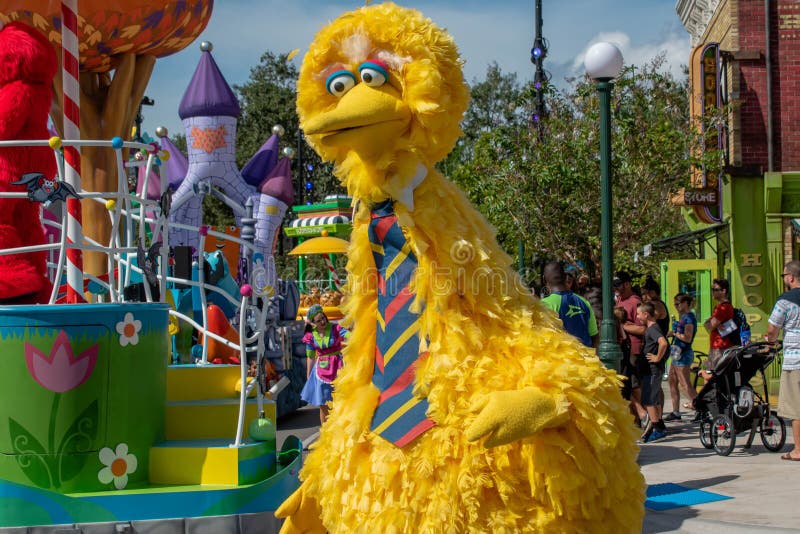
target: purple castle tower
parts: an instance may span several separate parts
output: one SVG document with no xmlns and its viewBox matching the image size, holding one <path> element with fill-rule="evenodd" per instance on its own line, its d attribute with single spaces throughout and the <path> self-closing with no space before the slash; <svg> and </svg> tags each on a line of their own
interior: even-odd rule
<svg viewBox="0 0 800 534">
<path fill-rule="evenodd" d="M 222 198 L 233 209 L 238 226 L 245 213 L 245 201 L 253 197 L 254 217 L 258 220 L 256 246 L 263 257 L 267 273 L 257 290 L 268 293 L 276 284 L 273 249 L 276 232 L 272 227 L 279 228 L 287 208 L 292 202 L 292 188 L 289 160 L 278 160 L 278 137 L 274 134 L 245 166 L 241 173 L 235 162 L 235 139 L 240 106 L 234 94 L 211 55 L 212 44 L 204 41 L 201 45 L 202 54 L 199 63 L 179 106 L 179 113 L 185 129 L 189 158 L 182 158 L 179 151 L 165 136 L 161 138 L 161 145 L 176 156 L 168 160 L 164 178 L 175 191 L 170 212 L 170 245 L 188 245 L 198 248 L 199 236 L 195 228 L 202 225 L 202 199 L 205 194 L 213 194 Z M 273 169 L 279 169 L 283 177 L 279 187 L 271 186 L 267 190 L 276 192 L 280 197 L 272 197 L 260 191 L 261 185 L 275 179 Z M 178 225 L 186 225 L 194 228 L 182 228 Z M 223 194 L 213 190 L 216 186 Z M 265 237 L 272 232 L 271 240 Z M 288 179 L 288 187 L 282 183 Z"/>
</svg>

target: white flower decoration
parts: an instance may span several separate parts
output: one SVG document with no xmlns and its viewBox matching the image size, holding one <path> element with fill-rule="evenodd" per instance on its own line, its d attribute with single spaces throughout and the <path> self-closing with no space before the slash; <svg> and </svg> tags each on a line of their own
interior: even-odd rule
<svg viewBox="0 0 800 534">
<path fill-rule="evenodd" d="M 128 475 L 136 471 L 138 464 L 137 457 L 133 454 L 128 454 L 128 446 L 125 442 L 117 445 L 116 452 L 106 446 L 99 451 L 99 458 L 101 463 L 105 465 L 98 473 L 98 479 L 103 484 L 107 484 L 113 481 L 116 489 L 120 490 L 126 487 L 128 480 Z"/>
<path fill-rule="evenodd" d="M 139 340 L 138 334 L 142 327 L 142 324 L 140 320 L 135 320 L 132 313 L 128 312 L 124 317 L 123 321 L 116 324 L 116 331 L 120 336 L 119 341 L 121 346 L 134 345 L 138 344 Z"/>
</svg>

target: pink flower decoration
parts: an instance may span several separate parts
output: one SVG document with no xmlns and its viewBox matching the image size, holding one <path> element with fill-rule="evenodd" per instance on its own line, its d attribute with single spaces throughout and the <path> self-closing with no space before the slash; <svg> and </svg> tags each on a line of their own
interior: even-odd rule
<svg viewBox="0 0 800 534">
<path fill-rule="evenodd" d="M 75 357 L 68 337 L 65 331 L 61 330 L 56 339 L 49 356 L 45 354 L 29 343 L 25 341 L 25 357 L 28 369 L 33 378 L 43 387 L 52 391 L 62 393 L 77 387 L 87 380 L 91 374 L 96 362 L 98 350 L 98 345 L 94 345 Z"/>
</svg>

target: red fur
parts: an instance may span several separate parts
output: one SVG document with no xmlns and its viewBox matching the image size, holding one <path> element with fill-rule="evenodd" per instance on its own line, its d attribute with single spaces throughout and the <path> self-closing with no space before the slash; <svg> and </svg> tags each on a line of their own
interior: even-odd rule
<svg viewBox="0 0 800 534">
<path fill-rule="evenodd" d="M 54 49 L 42 33 L 22 23 L 13 22 L 0 29 L 0 140 L 25 140 L 48 139 L 47 121 L 51 100 L 51 84 L 58 65 Z M 0 255 L 0 300 L 19 302 L 46 302 L 51 286 L 46 277 L 46 252 Z M 45 244 L 44 233 L 40 218 L 41 206 L 26 199 L 0 199 L 0 249 Z M 56 165 L 52 150 L 46 147 L 0 147 L 0 191 L 25 192 L 24 186 L 9 185 L 27 172 L 40 172 L 51 178 L 56 174 Z"/>
</svg>

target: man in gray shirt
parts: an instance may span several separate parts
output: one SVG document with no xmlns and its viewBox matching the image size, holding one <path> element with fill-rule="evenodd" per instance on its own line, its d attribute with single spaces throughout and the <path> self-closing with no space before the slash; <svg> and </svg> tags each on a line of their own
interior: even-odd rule
<svg viewBox="0 0 800 534">
<path fill-rule="evenodd" d="M 787 291 L 779 296 L 770 316 L 766 339 L 771 342 L 776 340 L 780 330 L 784 329 L 783 350 L 783 364 L 782 368 L 778 411 L 780 416 L 792 420 L 792 428 L 794 440 L 794 448 L 780 457 L 785 460 L 800 461 L 800 261 L 794 260 L 785 265 L 782 275 L 784 285 Z"/>
</svg>

